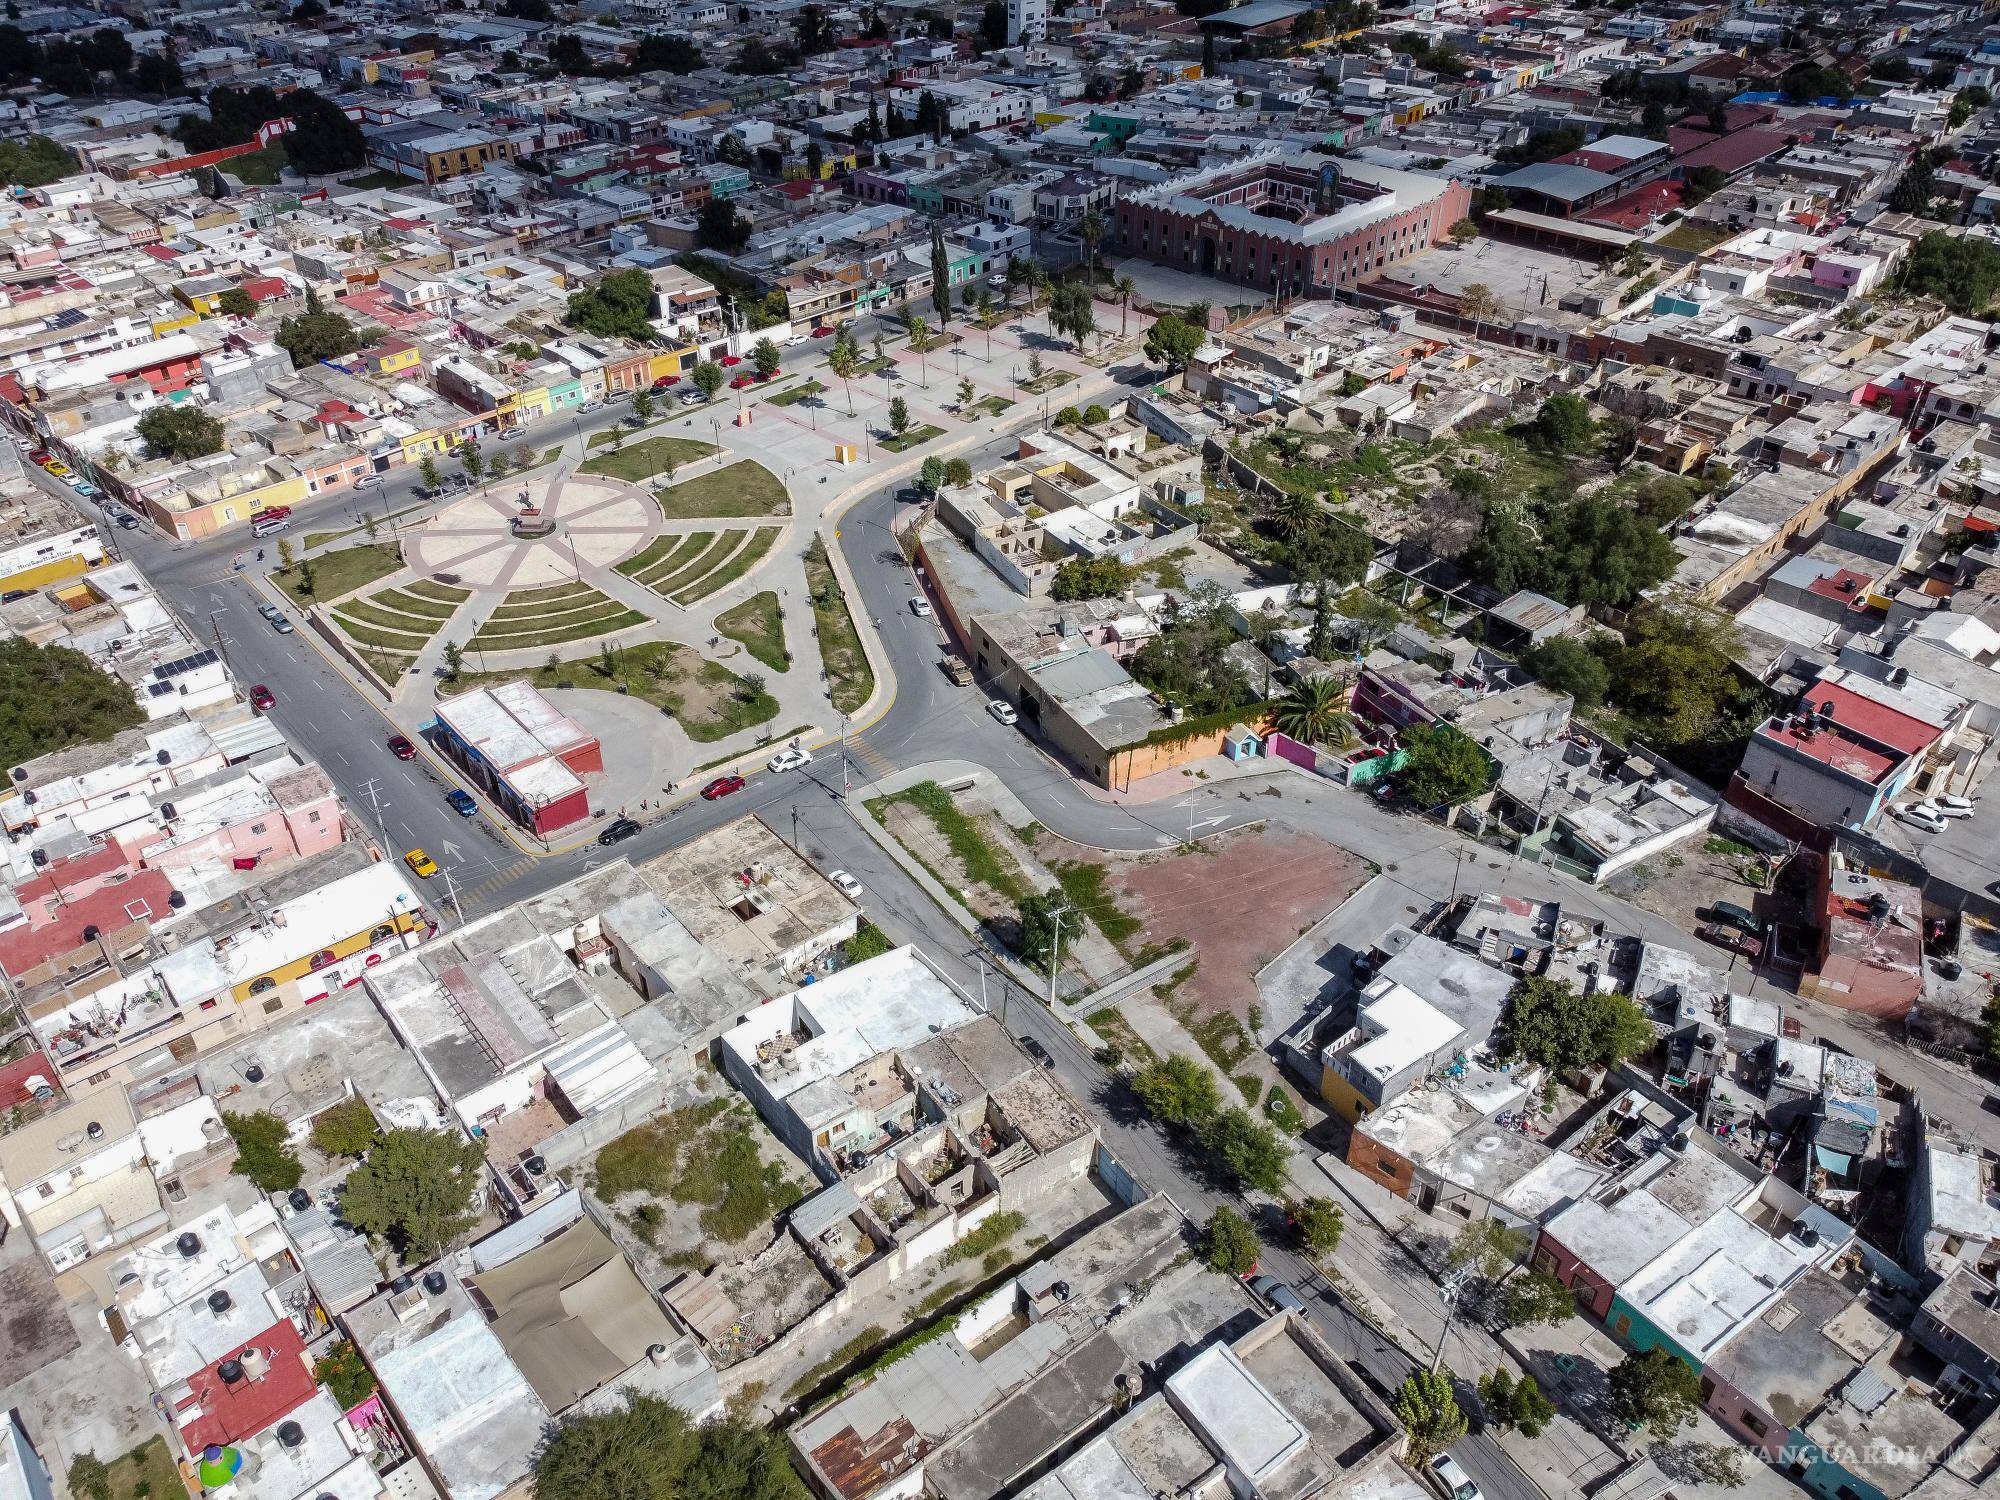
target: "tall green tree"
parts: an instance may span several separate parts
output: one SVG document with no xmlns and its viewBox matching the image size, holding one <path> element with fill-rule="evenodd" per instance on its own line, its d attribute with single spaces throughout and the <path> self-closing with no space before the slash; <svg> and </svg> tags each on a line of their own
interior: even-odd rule
<svg viewBox="0 0 2000 1500">
<path fill-rule="evenodd" d="M 606 273 L 591 285 L 568 295 L 563 319 L 569 326 L 601 336 L 626 338 L 641 343 L 653 341 L 657 335 L 650 316 L 654 290 L 652 280 L 644 270 L 630 268 Z"/>
<path fill-rule="evenodd" d="M 1658 1346 L 1632 1353 L 1610 1371 L 1608 1380 L 1612 1413 L 1631 1427 L 1646 1427 L 1655 1438 L 1665 1438 L 1696 1420 L 1702 1403 L 1701 1379 L 1697 1372 L 1665 1348 Z"/>
<path fill-rule="evenodd" d="M 1408 1434 L 1408 1457 L 1413 1466 L 1422 1467 L 1434 1455 L 1465 1435 L 1468 1429 L 1467 1420 L 1456 1399 L 1449 1374 L 1418 1369 L 1408 1377 L 1392 1400 L 1392 1410 Z"/>
<path fill-rule="evenodd" d="M 1559 1076 L 1597 1065 L 1611 1066 L 1651 1049 L 1657 1039 L 1646 1016 L 1628 996 L 1608 990 L 1583 994 L 1565 980 L 1543 976 L 1524 976 L 1513 988 L 1501 1032 L 1505 1054 L 1538 1063 Z"/>
<path fill-rule="evenodd" d="M 303 1165 L 290 1145 L 287 1124 L 275 1115 L 261 1111 L 241 1114 L 224 1111 L 223 1122 L 237 1149 L 237 1157 L 232 1169 L 235 1174 L 245 1176 L 261 1191 L 267 1193 L 288 1191 L 298 1186 L 303 1177 Z"/>
<path fill-rule="evenodd" d="M 761 379 L 769 380 L 777 374 L 781 366 L 781 354 L 775 342 L 767 337 L 757 341 L 751 352 L 752 362 Z"/>
<path fill-rule="evenodd" d="M 1403 791 L 1419 808 L 1455 807 L 1482 794 L 1492 782 L 1492 768 L 1477 744 L 1468 735 L 1445 723 L 1430 725 L 1415 725 L 1403 731 L 1402 740 L 1407 757 L 1399 773 Z"/>
<path fill-rule="evenodd" d="M 313 309 L 282 320 L 274 337 L 276 343 L 288 353 L 296 370 L 351 353 L 361 346 L 359 331 L 344 315 L 333 312 Z"/>
<path fill-rule="evenodd" d="M 1212 1211 L 1202 1230 L 1202 1255 L 1209 1268 L 1226 1275 L 1247 1276 L 1256 1268 L 1261 1248 L 1254 1229 L 1244 1217 L 1226 1205 Z"/>
<path fill-rule="evenodd" d="M 224 424 L 197 404 L 152 406 L 137 422 L 136 431 L 146 444 L 152 457 L 184 461 L 214 453 L 223 448 Z"/>
<path fill-rule="evenodd" d="M 1172 314 L 1162 314 L 1148 330 L 1144 342 L 1144 352 L 1148 358 L 1176 371 L 1186 368 L 1205 340 L 1205 333 Z"/>
<path fill-rule="evenodd" d="M 479 1222 L 479 1201 L 484 1165 L 484 1146 L 448 1130 L 396 1129 L 383 1133 L 345 1183 L 340 1201 L 345 1219 L 368 1233 L 386 1238 L 410 1259 L 430 1260 Z"/>
<path fill-rule="evenodd" d="M 98 669 L 89 657 L 67 646 L 38 645 L 21 635 L 0 639 L 0 762 L 10 767 L 74 745 L 100 742 L 145 720 L 127 684 Z"/>
<path fill-rule="evenodd" d="M 951 302 L 950 262 L 941 221 L 934 219 L 931 224 L 930 247 L 930 265 L 933 282 L 932 299 L 940 330 L 949 329 L 952 311 Z"/>
<path fill-rule="evenodd" d="M 1152 1116 L 1166 1124 L 1194 1129 L 1219 1111 L 1221 1103 L 1216 1083 L 1209 1071 L 1189 1057 L 1174 1054 L 1144 1066 L 1133 1076 L 1131 1086 L 1134 1093 Z"/>
<path fill-rule="evenodd" d="M 1293 1229 L 1302 1247 L 1311 1255 L 1322 1260 L 1330 1258 L 1336 1251 L 1344 1232 L 1344 1213 L 1327 1198 L 1310 1196 L 1292 1203 L 1289 1215 Z"/>
<path fill-rule="evenodd" d="M 699 1424 L 660 1397 L 634 1393 L 621 1404 L 593 1414 L 570 1416 L 559 1423 L 535 1460 L 535 1488 L 538 1496 L 568 1500 L 807 1500 L 808 1493 L 791 1466 L 788 1446 L 782 1434 L 729 1417 Z"/>
<path fill-rule="evenodd" d="M 292 120 L 292 128 L 283 137 L 288 162 L 302 175 L 313 176 L 349 171 L 366 164 L 366 142 L 358 124 L 338 105 L 310 89 L 298 89 L 284 96 L 285 111 Z"/>
<path fill-rule="evenodd" d="M 713 400 L 724 382 L 724 367 L 712 360 L 699 362 L 695 367 L 690 378 L 705 399 Z"/>
</svg>

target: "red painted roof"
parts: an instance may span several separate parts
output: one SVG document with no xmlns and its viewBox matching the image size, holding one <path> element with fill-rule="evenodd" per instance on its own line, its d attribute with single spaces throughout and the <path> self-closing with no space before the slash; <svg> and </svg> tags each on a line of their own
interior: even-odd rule
<svg viewBox="0 0 2000 1500">
<path fill-rule="evenodd" d="M 1714 165 L 1726 173 L 1732 173 L 1776 153 L 1786 145 L 1790 132 L 1772 127 L 1754 127 L 1735 131 L 1720 138 L 1708 137 L 1706 132 L 1686 132 L 1689 137 L 1705 137 L 1702 141 L 1689 140 L 1688 145 L 1675 145 L 1677 165 L 1683 168 Z"/>
<path fill-rule="evenodd" d="M 1831 704 L 1834 723 L 1908 755 L 1923 751 L 1938 739 L 1941 729 L 1835 684 L 1820 683 L 1811 688 L 1807 696 L 1815 707 Z"/>
<path fill-rule="evenodd" d="M 142 253 L 150 257 L 163 262 L 171 262 L 180 258 L 180 253 L 163 245 L 155 244 L 144 247 Z"/>
<path fill-rule="evenodd" d="M 1778 741 L 1793 751 L 1873 785 L 1884 779 L 1899 762 L 1833 730 L 1821 728 L 1815 731 L 1792 727 L 1788 720 L 1774 727 L 1769 723 L 1758 730 L 1759 735 Z"/>
<path fill-rule="evenodd" d="M 1867 576 L 1852 569 L 1842 568 L 1831 573 L 1823 575 L 1807 587 L 1809 593 L 1851 604 L 1856 602 L 1869 583 Z"/>
<path fill-rule="evenodd" d="M 268 1428 L 312 1397 L 318 1388 L 305 1357 L 304 1343 L 288 1318 L 264 1330 L 245 1346 L 263 1350 L 269 1366 L 259 1379 L 225 1383 L 217 1373 L 221 1360 L 195 1373 L 187 1383 L 192 1394 L 176 1413 L 188 1453 L 199 1454 L 206 1445 L 238 1443 Z M 226 1357 L 241 1360 L 241 1349 Z"/>
<path fill-rule="evenodd" d="M 172 883 L 162 871 L 147 869 L 136 872 L 130 880 L 98 890 L 80 899 L 65 901 L 52 922 L 36 928 L 22 928 L 0 936 L 0 970 L 17 975 L 55 955 L 76 949 L 86 941 L 85 930 L 95 925 L 103 935 L 120 930 L 136 919 L 129 909 L 142 903 L 152 919 L 162 919 L 168 914 Z"/>
<path fill-rule="evenodd" d="M 1623 156 L 1593 151 L 1584 146 L 1551 158 L 1552 165 L 1575 165 L 1607 174 L 1615 174 L 1631 167 L 1633 159 Z"/>
<path fill-rule="evenodd" d="M 241 288 L 255 303 L 285 297 L 288 289 L 286 283 L 279 277 L 257 277 L 245 281 Z"/>
<path fill-rule="evenodd" d="M 45 1080 L 60 1093 L 58 1070 L 44 1052 L 36 1051 L 20 1059 L 0 1067 L 0 1110 L 9 1110 L 33 1097 L 27 1085 L 29 1078 L 39 1077 Z"/>
<path fill-rule="evenodd" d="M 1627 230 L 1642 230 L 1658 215 L 1683 207 L 1684 191 L 1681 183 L 1670 179 L 1658 179 L 1606 203 L 1580 217 L 1586 222 Z"/>
</svg>

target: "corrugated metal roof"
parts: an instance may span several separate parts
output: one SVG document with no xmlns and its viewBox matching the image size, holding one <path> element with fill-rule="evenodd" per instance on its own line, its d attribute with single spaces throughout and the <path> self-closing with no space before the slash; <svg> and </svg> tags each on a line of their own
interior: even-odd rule
<svg viewBox="0 0 2000 1500">
<path fill-rule="evenodd" d="M 1530 191 L 1552 198 L 1573 202 L 1615 187 L 1617 179 L 1603 173 L 1579 166 L 1538 163 L 1522 168 L 1499 179 L 1497 185 L 1510 191 Z"/>
</svg>

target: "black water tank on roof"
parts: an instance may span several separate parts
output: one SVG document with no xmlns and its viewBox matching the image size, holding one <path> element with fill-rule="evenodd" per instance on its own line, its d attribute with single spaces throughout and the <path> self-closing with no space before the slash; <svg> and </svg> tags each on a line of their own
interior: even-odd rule
<svg viewBox="0 0 2000 1500">
<path fill-rule="evenodd" d="M 225 1385 L 232 1385 L 242 1381 L 244 1373 L 241 1363 L 235 1359 L 221 1361 L 217 1368 L 217 1374 Z"/>
<path fill-rule="evenodd" d="M 287 1202 L 294 1212 L 303 1212 L 311 1208 L 312 1200 L 311 1195 L 301 1188 L 295 1188 L 289 1191 Z"/>
<path fill-rule="evenodd" d="M 303 1443 L 305 1435 L 304 1430 L 298 1422 L 289 1420 L 279 1424 L 276 1430 L 277 1437 L 281 1445 L 289 1449 L 297 1448 Z"/>
<path fill-rule="evenodd" d="M 447 1288 L 447 1278 L 441 1271 L 434 1269 L 425 1273 L 422 1280 L 425 1291 L 431 1295 L 436 1296 L 443 1295 Z"/>
<path fill-rule="evenodd" d="M 225 1290 L 217 1289 L 209 1294 L 207 1298 L 207 1306 L 212 1313 L 218 1316 L 225 1314 L 229 1311 L 232 1305 L 232 1300 L 229 1293 Z"/>
<path fill-rule="evenodd" d="M 184 1258 L 191 1258 L 200 1253 L 203 1244 L 198 1235 L 190 1231 L 179 1235 L 176 1241 L 177 1252 Z"/>
</svg>

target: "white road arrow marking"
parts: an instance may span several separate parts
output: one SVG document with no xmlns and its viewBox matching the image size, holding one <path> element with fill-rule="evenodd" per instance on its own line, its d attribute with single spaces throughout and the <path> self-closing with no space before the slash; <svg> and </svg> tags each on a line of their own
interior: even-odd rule
<svg viewBox="0 0 2000 1500">
<path fill-rule="evenodd" d="M 453 843 L 448 840 L 441 841 L 441 846 L 447 858 L 457 861 L 460 857 L 460 851 Z"/>
</svg>

